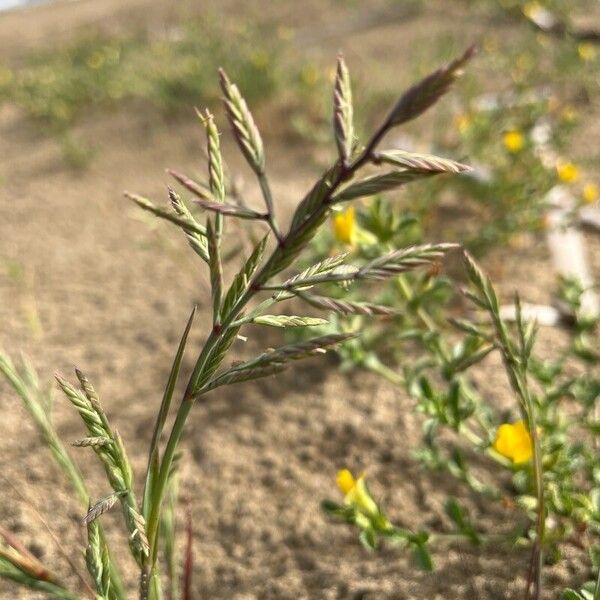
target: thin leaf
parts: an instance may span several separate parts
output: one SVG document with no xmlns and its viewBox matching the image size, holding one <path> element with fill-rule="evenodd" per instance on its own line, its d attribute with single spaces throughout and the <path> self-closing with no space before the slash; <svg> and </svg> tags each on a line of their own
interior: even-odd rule
<svg viewBox="0 0 600 600">
<path fill-rule="evenodd" d="M 178 377 L 188 337 L 196 312 L 196 306 L 194 306 L 189 317 L 178 347 L 167 382 L 152 437 L 149 454 L 149 463 L 147 468 L 145 485 L 144 489 L 143 512 L 144 516 L 148 514 L 150 503 L 150 499 L 153 495 L 153 483 L 158 473 L 159 463 L 158 447 L 161 434 L 168 414 Z"/>
<path fill-rule="evenodd" d="M 193 523 L 191 511 L 191 507 L 188 507 L 186 515 L 186 539 L 185 556 L 183 570 L 182 599 L 185 600 L 192 600 L 192 586 L 193 564 Z"/>
</svg>

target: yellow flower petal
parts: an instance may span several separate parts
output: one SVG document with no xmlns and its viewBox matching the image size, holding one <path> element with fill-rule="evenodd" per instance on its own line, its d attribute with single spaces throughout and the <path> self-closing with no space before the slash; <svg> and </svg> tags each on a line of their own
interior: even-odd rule
<svg viewBox="0 0 600 600">
<path fill-rule="evenodd" d="M 333 221 L 333 229 L 336 240 L 341 243 L 352 244 L 354 239 L 355 225 L 355 210 L 353 206 L 344 211 L 335 215 Z"/>
<path fill-rule="evenodd" d="M 346 496 L 345 501 L 349 503 L 354 504 L 365 514 L 370 517 L 374 517 L 379 514 L 379 510 L 377 504 L 370 495 L 367 489 L 364 479 L 364 475 L 361 474 L 352 490 Z"/>
<path fill-rule="evenodd" d="M 355 488 L 356 482 L 351 472 L 347 468 L 339 471 L 336 478 L 336 482 L 341 492 L 346 496 Z"/>
<path fill-rule="evenodd" d="M 578 49 L 578 53 L 580 57 L 583 61 L 589 61 L 593 60 L 596 56 L 596 49 L 591 43 L 587 42 L 579 43 Z"/>
<path fill-rule="evenodd" d="M 376 503 L 370 495 L 366 486 L 363 473 L 356 479 L 348 469 L 344 469 L 339 471 L 336 478 L 336 482 L 340 490 L 344 495 L 344 503 L 355 507 L 365 515 L 370 518 L 380 515 L 379 509 Z"/>
<path fill-rule="evenodd" d="M 523 148 L 524 144 L 524 136 L 520 131 L 516 130 L 512 130 L 505 133 L 503 139 L 504 145 L 507 150 L 512 153 L 517 153 Z"/>
<path fill-rule="evenodd" d="M 560 180 L 566 183 L 570 183 L 576 181 L 579 176 L 579 171 L 578 167 L 574 164 L 570 162 L 565 162 L 561 161 L 557 163 L 556 169 L 558 176 Z"/>
<path fill-rule="evenodd" d="M 532 458 L 533 452 L 532 440 L 526 425 L 522 419 L 512 424 L 503 424 L 498 428 L 493 446 L 496 451 L 503 456 L 510 459 L 516 464 L 528 462 Z"/>
<path fill-rule="evenodd" d="M 584 202 L 590 204 L 596 201 L 600 194 L 600 189 L 597 184 L 593 183 L 588 183 L 583 186 L 582 194 Z"/>
</svg>

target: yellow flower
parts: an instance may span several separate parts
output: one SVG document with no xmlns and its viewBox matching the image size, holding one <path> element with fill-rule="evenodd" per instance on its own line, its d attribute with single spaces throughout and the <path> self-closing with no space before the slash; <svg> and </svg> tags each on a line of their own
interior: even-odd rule
<svg viewBox="0 0 600 600">
<path fill-rule="evenodd" d="M 585 184 L 582 191 L 582 194 L 584 202 L 590 204 L 596 201 L 600 194 L 600 190 L 597 184 L 589 182 Z"/>
<path fill-rule="evenodd" d="M 344 469 L 339 471 L 336 478 L 336 482 L 341 492 L 346 496 L 356 485 L 356 481 L 351 473 L 348 469 Z"/>
<path fill-rule="evenodd" d="M 517 153 L 523 148 L 524 144 L 524 136 L 520 131 L 516 130 L 510 130 L 505 133 L 503 139 L 504 145 L 507 150 L 512 153 Z"/>
<path fill-rule="evenodd" d="M 596 56 L 596 50 L 592 44 L 583 42 L 578 45 L 578 53 L 580 58 L 584 61 L 589 61 L 593 60 Z"/>
<path fill-rule="evenodd" d="M 352 244 L 354 239 L 355 229 L 355 217 L 354 219 L 355 210 L 353 206 L 344 211 L 334 215 L 333 226 L 334 236 L 339 243 Z"/>
<path fill-rule="evenodd" d="M 532 458 L 533 452 L 532 440 L 529 432 L 523 420 L 520 420 L 512 424 L 502 424 L 497 431 L 493 446 L 496 451 L 503 456 L 510 459 L 516 464 L 528 462 Z"/>
<path fill-rule="evenodd" d="M 579 171 L 578 167 L 574 164 L 570 162 L 564 161 L 559 161 L 556 166 L 557 173 L 560 180 L 564 182 L 569 183 L 573 182 L 577 180 L 579 176 Z"/>
<path fill-rule="evenodd" d="M 364 472 L 356 480 L 352 473 L 347 468 L 339 471 L 336 478 L 336 482 L 340 490 L 344 495 L 344 500 L 345 504 L 355 506 L 366 515 L 372 517 L 376 517 L 380 515 L 379 508 L 368 492 L 364 479 Z"/>
</svg>

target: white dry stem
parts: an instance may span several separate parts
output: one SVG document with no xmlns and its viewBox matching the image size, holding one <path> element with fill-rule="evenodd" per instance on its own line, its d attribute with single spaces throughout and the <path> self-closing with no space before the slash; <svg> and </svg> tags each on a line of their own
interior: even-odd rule
<svg viewBox="0 0 600 600">
<path fill-rule="evenodd" d="M 586 317 L 595 318 L 600 314 L 600 301 L 597 294 L 593 289 L 594 281 L 590 271 L 583 235 L 571 222 L 570 216 L 576 201 L 565 186 L 556 186 L 547 194 L 547 200 L 550 207 L 547 214 L 548 224 L 546 238 L 557 273 L 567 278 L 578 279 L 584 291 L 581 296 L 581 314 Z"/>
</svg>

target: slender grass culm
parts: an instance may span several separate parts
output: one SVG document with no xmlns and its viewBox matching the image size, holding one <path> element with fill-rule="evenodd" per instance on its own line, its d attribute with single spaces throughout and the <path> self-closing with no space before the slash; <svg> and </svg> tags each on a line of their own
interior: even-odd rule
<svg viewBox="0 0 600 600">
<path fill-rule="evenodd" d="M 531 441 L 536 498 L 536 537 L 533 544 L 526 585 L 526 600 L 539 600 L 542 592 L 543 548 L 545 530 L 546 514 L 543 475 L 542 454 L 538 433 L 537 410 L 528 381 L 528 367 L 536 336 L 536 323 L 531 321 L 526 324 L 523 319 L 521 305 L 518 294 L 515 298 L 517 335 L 513 337 L 500 314 L 500 306 L 496 293 L 490 280 L 467 253 L 465 253 L 465 265 L 468 276 L 477 293 L 466 292 L 467 296 L 474 304 L 487 312 L 492 324 L 492 343 L 500 352 L 510 385 L 518 401 L 521 417 L 527 425 Z"/>
<path fill-rule="evenodd" d="M 287 231 L 283 230 L 278 219 L 279 206 L 270 188 L 262 139 L 253 118 L 237 86 L 221 70 L 220 80 L 227 117 L 237 144 L 256 177 L 266 206 L 260 212 L 237 201 L 228 189 L 215 120 L 210 112 L 198 113 L 207 136 L 208 180 L 202 183 L 170 170 L 175 182 L 192 195 L 193 202 L 205 215 L 203 222 L 194 216 L 178 192 L 168 189 L 170 208 L 163 208 L 138 195 L 125 193 L 137 206 L 180 227 L 193 251 L 209 268 L 212 305 L 212 324 L 178 404 L 173 402 L 187 341 L 196 312 L 193 308 L 177 349 L 154 426 L 143 487 L 139 495 L 123 440 L 110 423 L 96 391 L 83 373 L 76 370 L 78 387 L 57 374 L 59 387 L 81 416 L 87 433 L 76 445 L 93 450 L 103 465 L 111 492 L 91 504 L 82 477 L 52 428 L 46 407 L 36 398 L 35 386 L 25 383 L 9 360 L 3 358 L 0 367 L 17 392 L 59 465 L 63 468 L 88 511 L 84 519 L 88 534 L 86 564 L 96 599 L 115 600 L 127 598 L 100 524 L 102 514 L 120 504 L 129 538 L 129 549 L 139 569 L 139 598 L 155 600 L 173 594 L 173 499 L 180 443 L 191 408 L 215 388 L 277 374 L 295 360 L 306 358 L 351 339 L 355 332 L 324 335 L 271 349 L 229 368 L 221 369 L 231 346 L 244 326 L 251 323 L 283 328 L 319 326 L 328 321 L 310 316 L 270 314 L 272 306 L 289 299 L 303 300 L 312 307 L 370 314 L 386 314 L 388 307 L 365 303 L 361 304 L 306 293 L 311 287 L 332 282 L 345 283 L 385 279 L 435 262 L 457 244 L 429 244 L 396 250 L 356 266 L 348 263 L 346 254 L 327 258 L 295 274 L 278 279 L 279 275 L 295 263 L 334 209 L 340 204 L 402 186 L 412 181 L 439 174 L 466 171 L 468 167 L 446 159 L 407 153 L 396 149 L 378 150 L 388 131 L 419 116 L 447 92 L 475 51 L 471 47 L 462 56 L 426 77 L 404 93 L 364 146 L 355 137 L 350 79 L 343 57 L 339 57 L 334 89 L 333 122 L 338 158 L 323 174 L 296 207 Z M 229 285 L 225 285 L 222 266 L 228 219 L 243 219 L 268 228 Z M 48 572 L 28 563 L 15 545 L 4 552 L 5 540 L 0 540 L 0 574 L 30 587 L 40 589 Z M 43 589 L 57 598 L 78 598 L 55 580 L 46 580 Z M 189 598 L 192 553 L 189 543 L 182 593 Z M 365 167 L 376 168 L 378 172 L 356 180 Z M 171 428 L 164 430 L 171 410 L 175 413 Z M 164 566 L 158 558 L 163 555 L 170 557 Z"/>
</svg>

